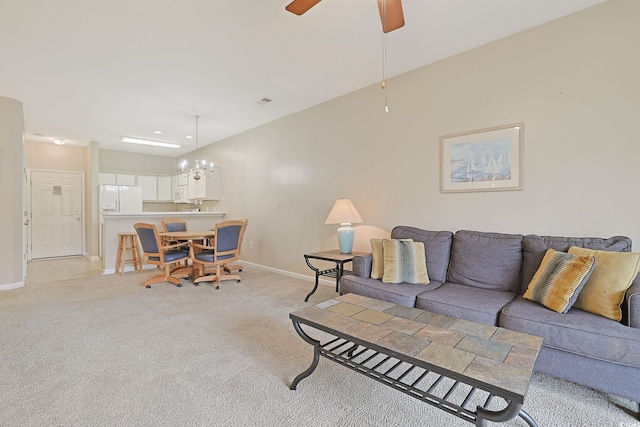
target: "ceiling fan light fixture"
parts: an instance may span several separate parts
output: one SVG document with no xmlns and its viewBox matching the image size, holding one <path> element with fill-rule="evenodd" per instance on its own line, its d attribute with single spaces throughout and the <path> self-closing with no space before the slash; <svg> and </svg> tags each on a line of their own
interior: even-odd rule
<svg viewBox="0 0 640 427">
<path fill-rule="evenodd" d="M 143 139 L 131 137 L 122 137 L 121 142 L 134 144 L 147 145 L 168 148 L 180 148 L 179 144 L 165 142 L 152 140 Z"/>
</svg>

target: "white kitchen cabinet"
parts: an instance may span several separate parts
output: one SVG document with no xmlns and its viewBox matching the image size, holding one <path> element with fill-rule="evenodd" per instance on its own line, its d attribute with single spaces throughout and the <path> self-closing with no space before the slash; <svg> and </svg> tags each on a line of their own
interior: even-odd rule
<svg viewBox="0 0 640 427">
<path fill-rule="evenodd" d="M 116 184 L 118 185 L 135 186 L 136 184 L 136 175 L 126 174 L 122 174 L 118 173 L 117 175 L 116 173 Z"/>
<path fill-rule="evenodd" d="M 150 175 L 138 175 L 137 180 L 138 186 L 142 187 L 142 201 L 157 201 L 157 177 Z"/>
<path fill-rule="evenodd" d="M 188 186 L 189 176 L 182 172 L 176 174 L 176 186 Z"/>
<path fill-rule="evenodd" d="M 98 181 L 99 185 L 116 185 L 117 183 L 116 173 L 113 173 L 99 172 L 98 177 Z"/>
<path fill-rule="evenodd" d="M 188 187 L 188 197 L 190 200 L 205 199 L 206 195 L 207 180 L 203 177 L 198 180 L 193 179 L 193 177 L 189 176 Z"/>
<path fill-rule="evenodd" d="M 172 201 L 172 176 L 157 176 L 157 201 Z"/>
<path fill-rule="evenodd" d="M 209 200 L 222 200 L 221 175 L 221 171 L 220 167 L 214 166 L 214 171 L 210 175 L 203 177 L 197 181 L 190 176 L 188 186 L 188 198 L 193 201 L 198 199 Z"/>
</svg>

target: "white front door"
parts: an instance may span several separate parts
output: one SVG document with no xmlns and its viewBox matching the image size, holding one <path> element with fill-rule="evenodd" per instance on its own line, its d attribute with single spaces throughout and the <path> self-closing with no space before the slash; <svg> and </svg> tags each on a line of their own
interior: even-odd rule
<svg viewBox="0 0 640 427">
<path fill-rule="evenodd" d="M 83 207 L 82 198 L 82 173 L 64 172 L 53 172 L 31 171 L 31 210 L 32 214 L 31 223 L 32 227 L 31 254 L 32 259 L 82 255 L 82 223 Z"/>
</svg>

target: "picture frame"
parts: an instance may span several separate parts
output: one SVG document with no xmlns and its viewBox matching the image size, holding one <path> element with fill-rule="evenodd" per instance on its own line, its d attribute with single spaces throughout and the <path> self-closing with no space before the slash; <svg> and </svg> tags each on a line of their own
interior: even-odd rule
<svg viewBox="0 0 640 427">
<path fill-rule="evenodd" d="M 519 123 L 448 135 L 440 137 L 440 161 L 441 165 L 440 184 L 440 192 L 445 193 L 487 191 L 508 191 L 524 189 L 523 176 L 523 143 L 524 123 Z"/>
</svg>

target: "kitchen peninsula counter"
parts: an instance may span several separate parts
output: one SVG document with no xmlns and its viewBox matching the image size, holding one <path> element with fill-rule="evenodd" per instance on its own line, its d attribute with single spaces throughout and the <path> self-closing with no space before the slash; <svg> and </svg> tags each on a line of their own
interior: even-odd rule
<svg viewBox="0 0 640 427">
<path fill-rule="evenodd" d="M 103 274 L 111 274 L 115 272 L 115 267 L 118 244 L 118 233 L 127 232 L 135 232 L 134 224 L 140 222 L 155 224 L 160 232 L 162 229 L 161 220 L 175 218 L 182 219 L 187 221 L 187 225 L 190 230 L 206 230 L 213 229 L 215 224 L 224 220 L 225 212 L 181 212 L 156 212 L 124 213 L 112 212 L 103 214 L 100 219 L 100 229 L 102 245 L 102 268 Z M 131 266 L 127 271 L 132 269 Z"/>
</svg>

